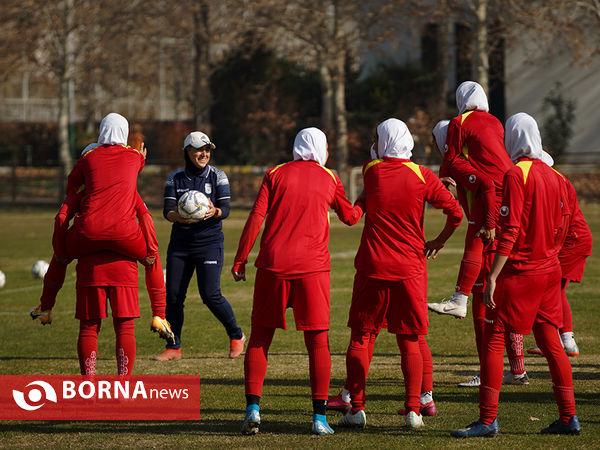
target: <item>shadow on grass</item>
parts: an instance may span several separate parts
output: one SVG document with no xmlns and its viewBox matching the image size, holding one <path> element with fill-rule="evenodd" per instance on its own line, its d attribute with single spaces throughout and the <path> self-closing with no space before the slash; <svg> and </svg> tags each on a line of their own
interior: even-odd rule
<svg viewBox="0 0 600 450">
<path fill-rule="evenodd" d="M 117 433 L 127 433 L 137 435 L 159 435 L 166 436 L 184 434 L 189 437 L 197 435 L 237 436 L 242 437 L 240 431 L 243 417 L 240 413 L 240 418 L 235 420 L 209 419 L 199 421 L 173 422 L 99 422 L 95 421 L 67 422 L 22 422 L 0 423 L 0 433 L 30 434 L 59 434 L 63 436 L 80 434 L 107 435 L 113 435 Z M 395 436 L 401 435 L 412 436 L 447 437 L 448 431 L 428 429 L 413 430 L 401 425 L 381 426 L 371 426 L 360 430 L 338 427 L 332 421 L 336 434 L 341 435 L 362 434 L 360 435 Z M 272 420 L 268 417 L 280 413 L 276 411 L 270 410 L 264 415 L 260 428 L 260 434 L 265 435 L 271 434 L 284 435 L 310 435 L 311 416 L 307 415 L 306 421 L 300 422 L 294 422 L 278 420 Z M 283 414 L 292 416 L 293 412 L 286 410 Z M 246 437 L 248 444 L 252 444 L 251 437 Z"/>
</svg>

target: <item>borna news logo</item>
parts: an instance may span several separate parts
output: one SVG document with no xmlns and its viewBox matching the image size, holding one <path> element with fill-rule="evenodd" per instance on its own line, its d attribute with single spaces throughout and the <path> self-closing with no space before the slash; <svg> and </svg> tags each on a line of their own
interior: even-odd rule
<svg viewBox="0 0 600 450">
<path fill-rule="evenodd" d="M 27 397 L 31 404 L 26 400 L 24 392 L 13 390 L 12 393 L 15 403 L 21 408 L 27 411 L 34 411 L 44 406 L 45 402 L 39 404 L 42 398 L 52 402 L 57 403 L 57 396 L 55 390 L 48 382 L 37 380 L 26 385 L 25 387 L 34 386 L 38 386 L 43 390 L 44 394 L 42 397 L 42 392 L 38 389 L 33 388 L 27 393 Z"/>
<path fill-rule="evenodd" d="M 166 376 L 142 376 L 125 379 L 113 376 L 99 376 L 91 378 L 80 376 L 22 376 L 0 375 L 0 420 L 200 420 L 200 377 L 176 375 Z"/>
</svg>

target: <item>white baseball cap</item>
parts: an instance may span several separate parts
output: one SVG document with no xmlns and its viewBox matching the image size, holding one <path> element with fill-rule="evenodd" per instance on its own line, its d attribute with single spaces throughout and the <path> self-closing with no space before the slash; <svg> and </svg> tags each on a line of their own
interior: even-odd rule
<svg viewBox="0 0 600 450">
<path fill-rule="evenodd" d="M 211 142 L 208 136 L 202 132 L 196 131 L 190 133 L 185 139 L 183 149 L 187 148 L 188 146 L 192 146 L 195 148 L 200 148 L 206 145 L 210 145 L 212 150 L 216 148 L 215 144 Z"/>
</svg>

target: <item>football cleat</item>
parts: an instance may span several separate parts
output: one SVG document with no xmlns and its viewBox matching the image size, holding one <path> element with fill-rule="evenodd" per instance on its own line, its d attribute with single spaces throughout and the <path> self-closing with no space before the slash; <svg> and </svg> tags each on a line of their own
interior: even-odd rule
<svg viewBox="0 0 600 450">
<path fill-rule="evenodd" d="M 577 345 L 573 340 L 572 344 L 566 345 L 565 344 L 564 349 L 568 356 L 572 357 L 579 356 L 579 350 Z"/>
<path fill-rule="evenodd" d="M 526 372 L 520 376 L 514 376 L 511 372 L 507 372 L 504 376 L 502 381 L 502 385 L 527 385 L 531 382 Z"/>
<path fill-rule="evenodd" d="M 559 420 L 555 421 L 547 427 L 541 430 L 541 434 L 574 434 L 576 435 L 581 434 L 582 430 L 580 423 L 579 423 L 577 415 L 574 415 L 567 424 Z"/>
<path fill-rule="evenodd" d="M 230 339 L 230 347 L 229 358 L 233 359 L 234 358 L 238 356 L 243 352 L 244 348 L 244 344 L 246 340 L 246 338 L 244 334 L 242 334 L 242 338 L 240 339 Z"/>
<path fill-rule="evenodd" d="M 527 349 L 527 353 L 530 354 L 543 356 L 541 349 L 537 346 L 534 347 L 530 348 Z"/>
<path fill-rule="evenodd" d="M 332 410 L 339 411 L 345 414 L 351 407 L 351 402 L 345 402 L 342 397 L 342 391 L 334 397 L 330 397 L 328 401 L 326 406 L 327 410 Z"/>
<path fill-rule="evenodd" d="M 162 353 L 158 355 L 153 357 L 152 359 L 158 361 L 162 361 L 177 360 L 181 359 L 182 355 L 181 349 L 167 349 L 162 352 Z"/>
<path fill-rule="evenodd" d="M 439 303 L 428 303 L 428 309 L 439 314 L 451 315 L 457 318 L 461 319 L 465 317 L 467 313 L 467 303 L 468 297 L 463 294 L 456 293 L 449 299 L 443 301 Z"/>
<path fill-rule="evenodd" d="M 481 383 L 480 376 L 479 374 L 473 376 L 470 380 L 463 382 L 457 384 L 458 387 L 479 387 Z"/>
<path fill-rule="evenodd" d="M 312 422 L 311 431 L 314 434 L 319 435 L 323 435 L 334 434 L 334 431 L 327 422 L 325 415 L 315 414 L 314 413 Z"/>
<path fill-rule="evenodd" d="M 419 410 L 419 414 L 422 416 L 435 416 L 437 413 L 437 409 L 434 402 L 432 401 L 426 404 L 421 404 Z M 406 409 L 403 408 L 398 410 L 398 414 L 401 415 L 406 415 Z"/>
<path fill-rule="evenodd" d="M 421 414 L 418 414 L 413 411 L 410 411 L 405 417 L 405 425 L 411 428 L 420 428 L 424 426 L 423 417 Z"/>
<path fill-rule="evenodd" d="M 489 425 L 485 425 L 479 420 L 470 424 L 466 427 L 461 429 L 454 430 L 451 432 L 451 436 L 459 438 L 482 437 L 494 437 L 498 435 L 499 431 L 499 427 L 498 423 L 497 418 Z"/>
<path fill-rule="evenodd" d="M 339 426 L 347 427 L 360 428 L 365 428 L 366 424 L 366 414 L 364 410 L 359 410 L 354 415 L 350 409 L 338 422 Z"/>
<path fill-rule="evenodd" d="M 43 311 L 41 309 L 41 305 L 39 305 L 30 310 L 30 317 L 34 320 L 39 319 L 41 324 L 44 325 L 51 324 L 53 317 L 51 310 Z"/>
<path fill-rule="evenodd" d="M 243 435 L 256 435 L 259 431 L 260 419 L 259 406 L 254 404 L 250 405 L 246 408 L 246 414 L 243 422 L 241 431 Z"/>
<path fill-rule="evenodd" d="M 158 332 L 158 333 L 161 338 L 174 345 L 175 343 L 175 338 L 174 334 L 171 329 L 169 322 L 165 319 L 163 319 L 158 316 L 154 316 L 151 322 L 150 330 L 154 332 Z"/>
</svg>

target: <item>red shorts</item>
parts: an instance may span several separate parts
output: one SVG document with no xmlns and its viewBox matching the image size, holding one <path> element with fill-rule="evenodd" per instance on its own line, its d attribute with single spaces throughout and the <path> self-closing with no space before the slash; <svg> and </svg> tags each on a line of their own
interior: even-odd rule
<svg viewBox="0 0 600 450">
<path fill-rule="evenodd" d="M 559 254 L 559 259 L 562 272 L 562 278 L 575 282 L 581 282 L 587 257 L 588 256 L 574 255 L 569 254 L 563 255 Z"/>
<path fill-rule="evenodd" d="M 429 323 L 427 308 L 427 274 L 405 280 L 389 281 L 372 278 L 356 273 L 354 282 L 352 301 L 349 316 L 348 325 L 352 330 L 376 333 L 387 324 L 388 332 L 395 334 L 411 334 L 426 335 Z"/>
<path fill-rule="evenodd" d="M 562 327 L 563 319 L 561 288 L 561 273 L 560 268 L 557 264 L 556 270 L 548 274 L 522 273 L 505 269 L 498 278 L 494 299 L 496 300 L 499 319 L 510 331 L 525 335 L 530 333 L 535 323 L 550 323 L 558 328 Z"/>
<path fill-rule="evenodd" d="M 138 288 L 130 287 L 112 286 L 108 287 L 100 286 L 93 286 L 89 287 L 78 287 L 76 291 L 76 309 L 75 318 L 81 320 L 92 320 L 103 319 L 107 317 L 107 299 L 110 299 L 110 309 L 114 318 L 135 318 L 140 317 Z"/>
<path fill-rule="evenodd" d="M 258 268 L 255 281 L 253 306 L 251 320 L 252 325 L 257 325 L 270 328 L 278 328 L 287 329 L 285 314 L 287 307 L 292 307 L 297 330 L 329 330 L 330 300 L 330 272 L 317 272 L 293 279 L 283 278 L 274 272 Z"/>
</svg>

